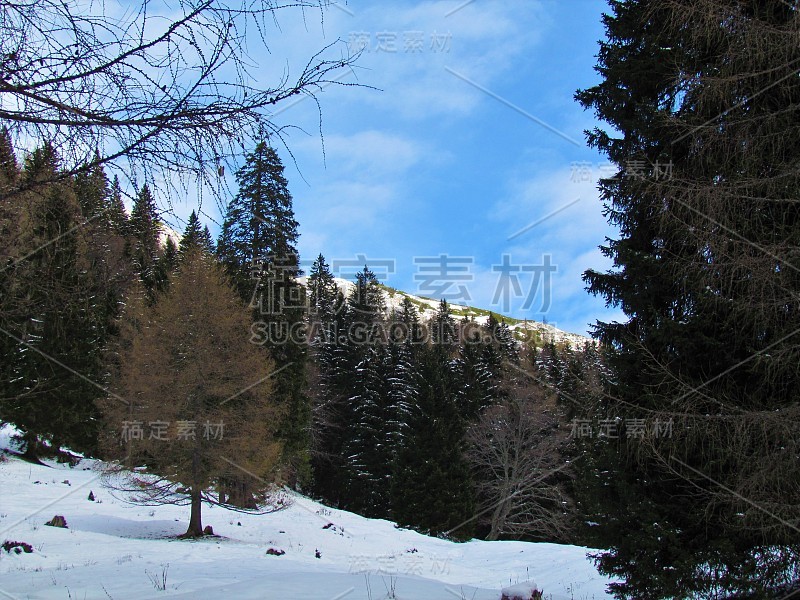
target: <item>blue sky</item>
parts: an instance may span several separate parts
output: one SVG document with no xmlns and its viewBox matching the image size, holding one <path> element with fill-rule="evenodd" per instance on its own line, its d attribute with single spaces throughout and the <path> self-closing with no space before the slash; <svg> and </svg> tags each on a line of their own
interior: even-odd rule
<svg viewBox="0 0 800 600">
<path fill-rule="evenodd" d="M 605 159 L 585 145 L 583 130 L 595 126 L 594 118 L 571 99 L 576 89 L 594 84 L 597 41 L 603 37 L 600 17 L 607 3 L 595 0 L 463 0 L 403 1 L 351 0 L 328 9 L 321 24 L 319 13 L 282 12 L 270 42 L 270 53 L 253 56 L 263 77 L 296 72 L 314 51 L 340 38 L 335 56 L 347 46 L 364 48 L 356 69 L 342 79 L 380 89 L 331 86 L 320 94 L 324 156 L 317 107 L 310 99 L 280 108 L 274 119 L 278 124 L 298 126 L 287 133 L 286 141 L 294 157 L 280 147 L 300 227 L 300 255 L 307 261 L 321 252 L 335 265 L 367 259 L 387 284 L 410 292 L 436 296 L 443 288 L 449 300 L 496 310 L 515 317 L 545 320 L 567 331 L 584 333 L 593 321 L 621 319 L 622 315 L 586 293 L 580 275 L 586 268 L 607 269 L 609 265 L 596 248 L 615 232 L 605 223 L 595 181 L 610 168 Z M 354 269 L 342 267 L 340 274 L 348 278 Z M 209 218 L 219 219 L 212 208 L 205 205 Z"/>
</svg>

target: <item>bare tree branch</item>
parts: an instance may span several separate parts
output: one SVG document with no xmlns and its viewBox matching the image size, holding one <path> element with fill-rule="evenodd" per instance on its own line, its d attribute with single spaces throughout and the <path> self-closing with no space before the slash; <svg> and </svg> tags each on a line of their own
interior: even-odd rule
<svg viewBox="0 0 800 600">
<path fill-rule="evenodd" d="M 0 40 L 0 120 L 8 127 L 17 149 L 23 151 L 50 141 L 62 160 L 63 171 L 58 177 L 67 178 L 86 166 L 103 165 L 137 188 L 146 183 L 171 195 L 193 184 L 217 197 L 225 190 L 224 169 L 235 170 L 235 157 L 265 134 L 283 140 L 284 129 L 274 121 L 277 106 L 292 97 L 309 96 L 319 105 L 316 95 L 329 85 L 356 86 L 343 80 L 358 56 L 348 53 L 347 45 L 338 40 L 317 52 L 293 76 L 287 67 L 279 80 L 265 85 L 257 79 L 260 60 L 254 52 L 269 52 L 266 33 L 277 23 L 277 11 L 289 8 L 319 10 L 322 20 L 329 0 L 255 0 L 245 3 L 228 3 L 223 0 L 176 0 L 161 13 L 154 13 L 147 1 L 117 16 L 111 4 L 73 0 L 0 0 Z M 22 189 L 4 190 L 8 196 Z"/>
</svg>

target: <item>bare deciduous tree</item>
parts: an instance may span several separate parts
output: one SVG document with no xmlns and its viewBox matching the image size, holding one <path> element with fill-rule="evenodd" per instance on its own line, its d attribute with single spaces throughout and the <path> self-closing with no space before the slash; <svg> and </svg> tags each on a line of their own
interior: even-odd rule
<svg viewBox="0 0 800 600">
<path fill-rule="evenodd" d="M 139 187 L 144 183 L 174 191 L 191 183 L 218 193 L 224 186 L 224 169 L 240 151 L 265 134 L 281 137 L 281 129 L 273 120 L 275 108 L 290 98 L 309 96 L 316 102 L 316 94 L 329 84 L 352 85 L 341 81 L 355 60 L 345 46 L 336 54 L 337 41 L 315 54 L 294 75 L 287 66 L 278 81 L 267 84 L 257 80 L 256 71 L 263 56 L 270 56 L 266 38 L 281 9 L 317 9 L 322 19 L 329 0 L 256 0 L 247 4 L 217 0 L 176 0 L 157 12 L 150 2 L 138 4 L 45 0 L 0 0 L 0 115 L 20 151 L 50 142 L 61 158 L 64 178 L 86 165 L 103 164 Z"/>
<path fill-rule="evenodd" d="M 490 528 L 487 539 L 495 540 L 501 537 L 551 539 L 562 540 L 570 536 L 571 529 L 567 495 L 554 473 L 564 471 L 565 462 L 560 450 L 569 433 L 565 428 L 559 429 L 559 411 L 553 394 L 534 382 L 517 382 L 508 399 L 485 410 L 467 434 L 469 448 L 467 455 L 476 475 L 476 486 L 479 502 L 477 514 L 487 515 L 484 520 Z"/>
</svg>

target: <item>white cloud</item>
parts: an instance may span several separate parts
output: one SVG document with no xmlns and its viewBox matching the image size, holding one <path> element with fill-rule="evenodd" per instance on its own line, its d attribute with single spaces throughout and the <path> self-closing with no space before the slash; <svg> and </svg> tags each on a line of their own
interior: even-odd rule
<svg viewBox="0 0 800 600">
<path fill-rule="evenodd" d="M 307 188 L 294 186 L 295 209 L 301 226 L 301 255 L 316 254 L 321 251 L 328 256 L 352 254 L 354 240 L 375 237 L 395 235 L 391 215 L 404 205 L 409 192 L 408 187 L 409 173 L 429 155 L 429 150 L 422 145 L 403 136 L 368 129 L 349 135 L 330 135 L 325 137 L 326 168 L 315 170 Z M 307 161 L 321 162 L 320 140 L 310 140 L 295 146 Z"/>
</svg>

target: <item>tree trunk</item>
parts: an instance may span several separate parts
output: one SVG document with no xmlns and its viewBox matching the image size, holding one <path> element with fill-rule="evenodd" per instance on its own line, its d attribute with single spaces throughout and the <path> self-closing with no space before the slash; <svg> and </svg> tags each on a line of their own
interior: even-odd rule
<svg viewBox="0 0 800 600">
<path fill-rule="evenodd" d="M 193 487 L 191 491 L 191 510 L 189 526 L 183 537 L 191 538 L 203 536 L 203 530 L 201 516 L 201 493 L 199 489 Z"/>
<path fill-rule="evenodd" d="M 487 540 L 492 541 L 498 540 L 504 529 L 506 520 L 510 511 L 510 495 L 504 491 L 501 497 L 502 499 L 497 505 L 492 513 L 491 522 L 491 528 L 489 533 L 486 538 Z"/>
</svg>

